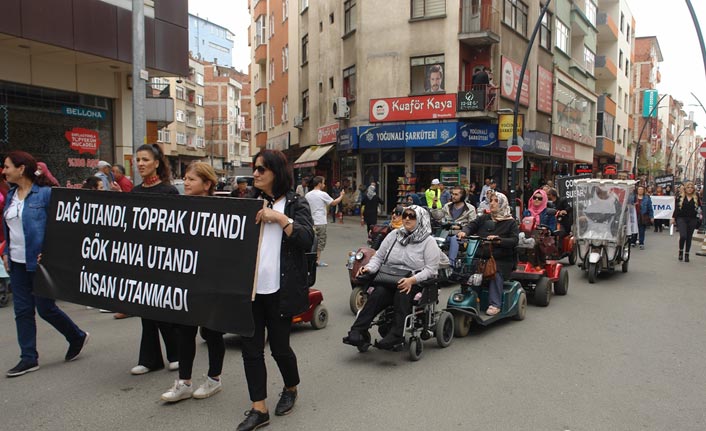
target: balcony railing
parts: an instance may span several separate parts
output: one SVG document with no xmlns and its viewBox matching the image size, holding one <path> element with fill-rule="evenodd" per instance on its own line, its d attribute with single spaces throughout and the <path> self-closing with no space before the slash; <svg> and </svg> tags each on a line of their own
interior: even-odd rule
<svg viewBox="0 0 706 431">
<path fill-rule="evenodd" d="M 146 98 L 170 98 L 170 84 L 166 83 L 160 83 L 146 82 Z"/>
<path fill-rule="evenodd" d="M 467 84 L 463 86 L 460 86 L 459 92 L 458 110 L 471 111 L 497 111 L 498 107 L 498 89 L 496 86 L 483 84 Z M 462 107 L 465 103 L 465 107 Z"/>
<path fill-rule="evenodd" d="M 459 34 L 459 40 L 470 45 L 482 45 L 494 43 L 499 43 L 500 39 L 499 35 L 500 31 L 500 18 L 499 11 L 494 8 L 489 0 L 484 1 L 480 0 L 462 0 L 461 14 Z"/>
</svg>

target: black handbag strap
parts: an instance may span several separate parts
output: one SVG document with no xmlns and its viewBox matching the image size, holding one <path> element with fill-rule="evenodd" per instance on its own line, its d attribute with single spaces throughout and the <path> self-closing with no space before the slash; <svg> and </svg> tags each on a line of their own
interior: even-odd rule
<svg viewBox="0 0 706 431">
<path fill-rule="evenodd" d="M 381 266 L 385 264 L 387 261 L 391 252 L 395 245 L 396 245 L 397 241 L 395 240 L 393 243 L 393 244 L 388 251 L 381 265 Z"/>
</svg>

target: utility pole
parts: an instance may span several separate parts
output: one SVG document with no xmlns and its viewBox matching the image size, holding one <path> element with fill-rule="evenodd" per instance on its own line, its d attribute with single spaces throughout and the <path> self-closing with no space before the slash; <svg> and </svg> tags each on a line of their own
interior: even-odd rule
<svg viewBox="0 0 706 431">
<path fill-rule="evenodd" d="M 146 80 L 148 76 L 145 66 L 145 43 L 144 20 L 144 0 L 132 0 L 132 101 L 132 154 L 135 155 L 137 148 L 145 143 L 146 131 L 145 101 L 146 97 Z M 139 178 L 137 164 L 133 161 L 132 165 L 133 175 L 133 179 Z"/>
</svg>

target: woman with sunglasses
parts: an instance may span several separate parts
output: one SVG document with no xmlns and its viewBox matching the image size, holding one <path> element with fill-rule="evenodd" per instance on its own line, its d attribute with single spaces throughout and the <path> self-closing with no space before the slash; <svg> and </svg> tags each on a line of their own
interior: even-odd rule
<svg viewBox="0 0 706 431">
<path fill-rule="evenodd" d="M 489 306 L 485 313 L 491 316 L 499 313 L 502 308 L 502 296 L 504 279 L 508 278 L 516 266 L 515 248 L 518 243 L 518 228 L 515 220 L 511 213 L 506 195 L 495 191 L 489 198 L 489 213 L 481 215 L 467 225 L 457 235 L 459 239 L 471 234 L 475 234 L 485 239 L 493 241 L 492 254 L 496 262 L 497 270 L 495 277 L 489 280 Z M 476 254 L 477 259 L 490 259 L 489 247 L 480 247 Z"/>
<path fill-rule="evenodd" d="M 205 382 L 194 391 L 192 385 L 192 372 L 196 349 L 195 337 L 198 331 L 198 326 L 184 325 L 175 325 L 178 338 L 178 347 L 179 377 L 168 391 L 161 395 L 162 400 L 168 402 L 175 402 L 189 398 L 204 399 L 216 394 L 222 390 L 221 375 L 225 352 L 225 346 L 222 332 L 217 331 L 202 327 L 201 334 L 205 338 L 208 350 L 209 367 Z M 213 196 L 218 182 L 214 169 L 206 162 L 194 161 L 187 167 L 184 177 L 184 189 L 185 195 L 194 196 Z"/>
<path fill-rule="evenodd" d="M 431 232 L 430 212 L 419 206 L 413 205 L 405 208 L 402 214 L 403 227 L 391 232 L 385 238 L 378 251 L 357 275 L 369 273 L 374 274 L 385 264 L 400 270 L 413 272 L 411 276 L 399 279 L 397 286 L 382 285 L 374 286 L 364 306 L 359 313 L 347 336 L 342 340 L 345 344 L 359 346 L 371 339 L 367 332 L 373 320 L 378 313 L 394 303 L 395 319 L 393 328 L 375 345 L 379 348 L 389 349 L 403 342 L 404 321 L 411 309 L 411 300 L 418 291 L 418 285 L 424 281 L 437 276 L 441 253 Z"/>
<path fill-rule="evenodd" d="M 42 249 L 49 209 L 52 182 L 43 173 L 38 172 L 37 163 L 31 155 L 22 151 L 13 151 L 5 157 L 3 173 L 9 183 L 13 184 L 6 197 L 4 212 L 4 232 L 7 243 L 2 256 L 5 269 L 10 275 L 18 340 L 21 352 L 20 362 L 6 373 L 8 377 L 16 377 L 39 369 L 36 345 L 36 330 L 35 311 L 63 335 L 70 344 L 64 360 L 69 361 L 76 359 L 89 339 L 89 333 L 82 330 L 61 310 L 57 307 L 53 299 L 33 296 L 33 280 L 38 267 L 38 258 Z"/>
<path fill-rule="evenodd" d="M 237 431 L 249 431 L 269 424 L 270 418 L 266 401 L 267 395 L 267 374 L 264 356 L 265 328 L 271 352 L 284 380 L 284 386 L 275 410 L 277 416 L 287 415 L 293 410 L 297 397 L 297 387 L 300 382 L 296 355 L 290 346 L 291 318 L 308 309 L 307 253 L 311 250 L 314 243 L 313 221 L 307 200 L 293 192 L 292 169 L 283 153 L 276 150 L 263 150 L 253 157 L 254 174 L 253 197 L 264 200 L 264 208 L 257 213 L 256 222 L 264 224 L 258 259 L 256 294 L 252 306 L 254 332 L 252 337 L 242 337 L 242 357 L 252 408 L 245 413 L 246 417 L 237 427 Z"/>
<path fill-rule="evenodd" d="M 699 209 L 701 206 L 701 202 L 697 193 L 693 182 L 689 181 L 684 184 L 684 192 L 680 195 L 676 197 L 676 204 L 675 209 L 671 223 L 676 225 L 679 232 L 679 242 L 678 261 L 690 262 L 689 255 L 694 231 L 699 225 Z"/>
<path fill-rule="evenodd" d="M 164 368 L 164 364 L 159 336 L 160 332 L 165 345 L 169 371 L 175 371 L 179 369 L 177 342 L 177 336 L 173 324 L 142 318 L 142 331 L 139 354 L 138 364 L 130 370 L 132 375 L 140 375 Z M 169 164 L 159 145 L 145 144 L 137 148 L 134 161 L 137 165 L 138 172 L 143 182 L 134 187 L 131 192 L 136 193 L 179 194 L 178 190 L 171 184 L 171 174 Z"/>
<path fill-rule="evenodd" d="M 557 225 L 556 217 L 552 214 L 551 216 L 547 210 L 548 202 L 548 196 L 546 191 L 542 188 L 535 191 L 527 204 L 527 208 L 524 212 L 523 216 L 527 217 L 530 216 L 534 218 L 536 226 L 543 225 L 548 227 L 553 233 L 556 229 Z"/>
</svg>

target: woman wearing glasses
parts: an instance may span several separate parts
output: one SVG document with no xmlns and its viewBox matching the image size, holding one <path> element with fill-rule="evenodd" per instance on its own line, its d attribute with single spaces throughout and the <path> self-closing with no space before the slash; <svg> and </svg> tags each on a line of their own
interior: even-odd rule
<svg viewBox="0 0 706 431">
<path fill-rule="evenodd" d="M 530 216 L 534 218 L 536 226 L 543 225 L 547 226 L 553 233 L 556 229 L 557 223 L 555 215 L 550 215 L 547 210 L 548 199 L 547 192 L 543 189 L 538 189 L 533 194 L 527 204 L 527 208 L 524 212 L 523 216 L 527 217 Z"/>
<path fill-rule="evenodd" d="M 270 417 L 266 401 L 267 395 L 267 374 L 264 357 L 265 329 L 273 357 L 284 380 L 284 386 L 275 410 L 277 416 L 287 415 L 293 410 L 297 397 L 297 387 L 300 381 L 296 356 L 290 345 L 291 318 L 308 309 L 307 252 L 311 250 L 314 243 L 313 221 L 307 200 L 292 191 L 293 182 L 292 169 L 283 153 L 276 150 L 263 150 L 253 158 L 254 173 L 253 197 L 265 201 L 264 208 L 257 213 L 256 222 L 264 224 L 258 259 L 256 294 L 252 305 L 254 332 L 253 337 L 242 337 L 242 353 L 246 378 L 252 407 L 245 413 L 246 417 L 237 427 L 237 431 L 249 431 L 269 424 Z"/>
<path fill-rule="evenodd" d="M 508 278 L 516 266 L 515 248 L 518 243 L 518 229 L 517 224 L 511 213 L 506 196 L 501 193 L 494 192 L 489 199 L 489 213 L 480 216 L 465 226 L 461 232 L 457 235 L 459 239 L 471 234 L 475 234 L 485 239 L 493 241 L 492 254 L 496 262 L 497 270 L 495 277 L 490 280 L 489 289 L 489 307 L 486 311 L 487 315 L 496 315 L 502 310 L 502 296 L 504 279 Z M 480 247 L 476 255 L 479 259 L 489 259 L 490 255 L 488 247 Z"/>
<path fill-rule="evenodd" d="M 16 377 L 38 369 L 38 353 L 36 349 L 36 330 L 35 311 L 63 335 L 70 344 L 64 360 L 69 361 L 75 360 L 89 339 L 89 333 L 82 330 L 61 310 L 57 307 L 54 300 L 33 295 L 33 282 L 44 239 L 51 193 L 51 181 L 37 169 L 37 162 L 30 154 L 20 151 L 13 151 L 5 157 L 3 173 L 8 182 L 14 185 L 7 194 L 4 212 L 4 230 L 7 243 L 3 255 L 3 261 L 5 268 L 9 274 L 13 292 L 13 300 L 18 339 L 21 352 L 21 360 L 16 366 L 7 372 L 7 377 Z"/>
<path fill-rule="evenodd" d="M 165 345 L 169 371 L 176 371 L 179 367 L 178 359 L 177 336 L 173 324 L 142 318 L 142 333 L 139 353 L 138 364 L 130 370 L 132 375 L 139 375 L 165 368 L 160 342 L 159 335 L 161 333 Z M 143 182 L 132 189 L 133 193 L 179 194 L 178 190 L 171 184 L 171 177 L 170 168 L 165 156 L 158 145 L 145 144 L 138 147 L 134 159 Z"/>
<path fill-rule="evenodd" d="M 699 225 L 699 221 L 698 214 L 701 203 L 693 182 L 689 181 L 684 184 L 683 194 L 676 196 L 676 206 L 671 223 L 676 225 L 679 232 L 679 242 L 678 261 L 690 262 L 689 255 L 694 231 Z"/>
<path fill-rule="evenodd" d="M 359 346 L 371 339 L 367 332 L 373 320 L 378 313 L 394 303 L 395 309 L 395 320 L 393 328 L 375 345 L 379 348 L 389 349 L 403 342 L 404 321 L 411 309 L 411 300 L 417 292 L 416 286 L 424 281 L 437 276 L 441 253 L 431 232 L 430 214 L 426 209 L 415 205 L 404 208 L 402 215 L 402 227 L 389 233 L 385 238 L 376 254 L 372 257 L 368 264 L 361 268 L 360 274 L 375 273 L 385 264 L 403 271 L 411 271 L 412 275 L 400 279 L 396 287 L 387 285 L 374 286 L 364 306 L 359 313 L 347 336 L 342 340 L 346 344 Z"/>
</svg>

